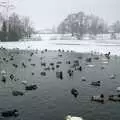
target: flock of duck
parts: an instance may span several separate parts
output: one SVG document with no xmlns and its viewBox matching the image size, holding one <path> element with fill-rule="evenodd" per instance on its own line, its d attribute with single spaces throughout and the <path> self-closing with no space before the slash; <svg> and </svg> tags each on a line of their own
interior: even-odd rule
<svg viewBox="0 0 120 120">
<path fill-rule="evenodd" d="M 41 76 L 47 76 L 47 72 L 45 71 L 49 71 L 51 70 L 55 72 L 56 72 L 56 78 L 63 80 L 64 78 L 64 73 L 63 71 L 59 69 L 61 65 L 64 62 L 59 59 L 60 58 L 62 58 L 65 51 L 63 50 L 54 51 L 58 53 L 57 55 L 58 59 L 57 63 L 51 62 L 48 66 L 46 62 L 42 62 L 44 61 L 44 53 L 48 52 L 48 50 L 46 49 L 42 51 L 41 50 L 41 55 L 40 59 L 41 63 L 40 62 L 42 69 L 43 67 L 43 71 L 41 72 L 40 73 Z M 16 49 L 13 55 L 12 50 L 8 50 L 4 48 L 0 48 L 0 52 L 6 53 L 7 51 L 8 56 L 6 57 L 0 57 L 0 60 L 6 63 L 9 63 L 9 61 L 14 61 L 11 63 L 14 68 L 16 69 L 20 66 L 18 64 L 14 63 L 15 56 L 21 54 L 21 52 L 25 53 L 23 52 L 25 51 L 21 51 L 18 49 Z M 71 67 L 67 70 L 67 74 L 70 78 L 74 76 L 74 72 L 77 71 L 82 72 L 84 68 L 81 66 L 79 60 L 82 59 L 82 56 L 80 56 L 72 62 L 70 61 L 72 60 L 66 60 L 66 63 L 64 63 L 70 66 Z M 15 117 L 19 116 L 19 111 L 16 109 L 12 109 L 14 110 L 8 110 L 1 112 L 1 116 L 4 117 Z M 22 82 L 21 80 L 21 84 L 23 84 L 25 88 L 25 91 L 37 90 L 38 86 L 37 84 L 28 84 L 28 81 L 23 80 Z M 102 105 L 105 101 L 105 97 L 104 94 L 101 94 L 97 96 L 91 96 L 90 100 L 96 102 L 102 103 Z M 29 62 L 31 66 L 35 67 L 38 65 L 31 63 L 32 59 L 35 56 L 33 55 L 38 53 L 37 49 L 36 51 L 27 51 L 27 52 L 29 55 L 28 62 Z M 8 81 L 7 77 L 8 77 L 7 71 L 3 69 L 2 71 L 1 69 L 1 80 L 4 84 Z M 109 95 L 108 98 L 109 101 L 113 101 L 115 102 L 120 101 L 120 94 L 115 94 L 117 95 Z M 95 66 L 87 63 L 91 63 L 92 59 L 96 60 L 100 60 L 99 55 L 97 55 L 93 57 L 94 58 L 90 57 L 86 58 L 86 62 L 91 68 Z M 12 95 L 15 96 L 22 96 L 26 93 L 19 90 L 12 90 Z M 79 93 L 79 92 L 76 88 L 72 88 L 70 92 L 76 98 L 78 97 Z M 66 120 L 84 120 L 80 117 L 73 117 L 69 115 L 66 118 Z M 96 86 L 97 87 L 101 86 L 101 81 L 92 81 L 90 85 L 92 86 Z M 10 74 L 9 79 L 12 81 L 17 81 L 19 80 L 17 77 L 16 79 L 14 74 Z M 109 52 L 103 56 L 107 59 L 110 59 L 110 52 Z M 23 63 L 22 61 L 21 66 L 24 68 L 28 67 L 27 66 L 24 61 Z M 110 76 L 110 79 L 115 79 L 116 77 L 116 75 L 114 74 Z M 84 82 L 87 80 L 84 76 L 80 79 Z M 120 87 L 119 87 L 115 89 L 119 92 L 120 91 Z M 74 51 L 67 51 L 68 53 L 72 53 Z M 36 73 L 32 72 L 32 76 L 36 75 L 34 74 Z M 104 69 L 104 66 L 102 66 L 101 69 Z M 2 64 L 1 62 L 0 64 Z"/>
</svg>

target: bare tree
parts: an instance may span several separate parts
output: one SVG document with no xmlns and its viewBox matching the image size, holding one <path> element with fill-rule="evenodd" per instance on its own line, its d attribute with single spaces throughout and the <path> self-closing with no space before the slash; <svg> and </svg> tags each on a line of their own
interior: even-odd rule
<svg viewBox="0 0 120 120">
<path fill-rule="evenodd" d="M 24 29 L 25 35 L 24 33 L 25 37 L 26 37 L 30 38 L 32 33 L 34 33 L 34 29 L 29 17 L 23 17 L 22 20 L 21 20 L 24 27 Z"/>
</svg>

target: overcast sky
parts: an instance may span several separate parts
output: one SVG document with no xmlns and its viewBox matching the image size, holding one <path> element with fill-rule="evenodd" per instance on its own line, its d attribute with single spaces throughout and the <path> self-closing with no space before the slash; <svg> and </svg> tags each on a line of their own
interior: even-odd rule
<svg viewBox="0 0 120 120">
<path fill-rule="evenodd" d="M 101 17 L 107 21 L 107 22 L 111 23 L 117 20 L 120 20 L 120 13 L 119 15 L 120 7 L 120 0 L 16 0 L 16 9 L 13 11 L 15 11 L 21 15 L 25 15 L 30 16 L 30 17 L 34 24 L 37 29 L 48 28 L 52 28 L 53 25 L 57 26 L 69 13 L 77 12 L 82 11 L 86 13 L 87 14 L 91 14 L 91 13 Z"/>
</svg>

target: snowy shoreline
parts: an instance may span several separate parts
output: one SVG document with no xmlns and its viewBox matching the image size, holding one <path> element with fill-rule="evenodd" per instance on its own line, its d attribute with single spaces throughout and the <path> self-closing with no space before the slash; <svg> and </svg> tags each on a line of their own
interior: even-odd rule
<svg viewBox="0 0 120 120">
<path fill-rule="evenodd" d="M 64 49 L 65 51 L 70 50 L 77 52 L 84 53 L 90 53 L 92 50 L 92 52 L 103 53 L 103 54 L 108 52 L 110 51 L 112 55 L 116 55 L 120 56 L 120 40 L 96 40 L 98 41 L 94 40 L 47 40 L 43 41 L 26 41 L 10 42 L 0 42 L 0 47 L 3 47 L 9 49 L 13 49 L 17 48 L 21 50 L 41 50 L 45 49 L 52 50 Z"/>
</svg>

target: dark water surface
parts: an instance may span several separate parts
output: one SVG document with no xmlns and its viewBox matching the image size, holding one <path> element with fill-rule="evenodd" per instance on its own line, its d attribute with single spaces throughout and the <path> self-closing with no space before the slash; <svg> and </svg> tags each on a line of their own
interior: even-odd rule
<svg viewBox="0 0 120 120">
<path fill-rule="evenodd" d="M 30 52 L 26 51 L 22 51 L 18 54 L 13 51 L 9 51 L 0 50 L 0 71 L 5 70 L 8 76 L 6 84 L 0 81 L 0 112 L 11 109 L 15 108 L 19 110 L 20 115 L 16 118 L 5 118 L 5 120 L 64 120 L 65 116 L 69 114 L 75 116 L 80 116 L 87 120 L 120 120 L 120 102 L 115 102 L 107 101 L 108 95 L 112 94 L 116 94 L 116 87 L 120 87 L 120 58 L 115 56 L 111 57 L 111 59 L 105 61 L 108 61 L 108 64 L 103 63 L 104 56 L 100 56 L 100 60 L 95 60 L 93 59 L 91 63 L 87 63 L 90 64 L 95 65 L 95 67 L 91 68 L 87 66 L 85 59 L 88 57 L 94 57 L 95 55 L 75 53 L 63 53 L 53 52 L 49 51 L 44 53 L 43 54 L 39 52 L 30 57 Z M 66 60 L 70 60 L 73 65 L 73 60 L 79 60 L 80 65 L 84 68 L 82 72 L 78 71 L 74 71 L 74 75 L 71 79 L 67 74 L 67 70 L 72 66 L 66 64 Z M 44 67 L 41 66 L 41 62 L 46 62 L 48 67 L 50 62 L 54 62 L 56 67 L 56 61 L 62 61 L 60 68 L 56 68 L 54 71 L 52 70 L 46 72 L 46 76 L 40 76 L 40 72 L 44 71 Z M 106 96 L 106 100 L 105 104 L 98 103 L 94 102 L 91 102 L 91 96 L 100 94 L 102 93 Z M 34 83 L 38 85 L 38 89 L 34 91 L 25 91 L 25 86 L 20 83 L 24 80 L 28 81 L 28 85 Z M 20 90 L 26 93 L 25 95 L 16 97 L 12 95 L 12 90 Z M 56 71 L 59 71 L 62 70 L 64 74 L 63 80 L 56 79 Z M 71 89 L 73 88 L 78 89 L 79 95 L 76 99 L 71 93 Z M 89 85 L 93 81 L 97 81 L 99 80 L 102 82 L 100 87 L 96 87 Z M 15 57 L 13 61 L 6 62 L 1 59 L 4 57 L 9 59 L 11 54 Z M 12 72 L 15 76 L 15 77 L 20 79 L 17 81 L 11 81 L 9 76 Z M 115 80 L 108 77 L 115 73 L 117 75 Z M 20 65 L 23 61 L 28 67 L 24 68 Z M 85 76 L 84 77 L 88 80 L 84 82 L 81 81 L 81 77 Z M 19 68 L 14 68 L 12 65 L 13 63 L 17 64 Z M 30 63 L 34 63 L 37 65 L 35 67 L 31 66 Z M 101 70 L 101 66 L 105 66 L 105 70 Z M 62 57 L 58 57 L 58 54 L 62 54 Z M 28 61 L 29 58 L 32 58 L 31 62 Z M 32 75 L 31 72 L 35 72 L 35 75 Z M 78 57 L 82 56 L 82 59 L 78 59 Z M 43 57 L 42 61 L 39 57 Z"/>
</svg>

